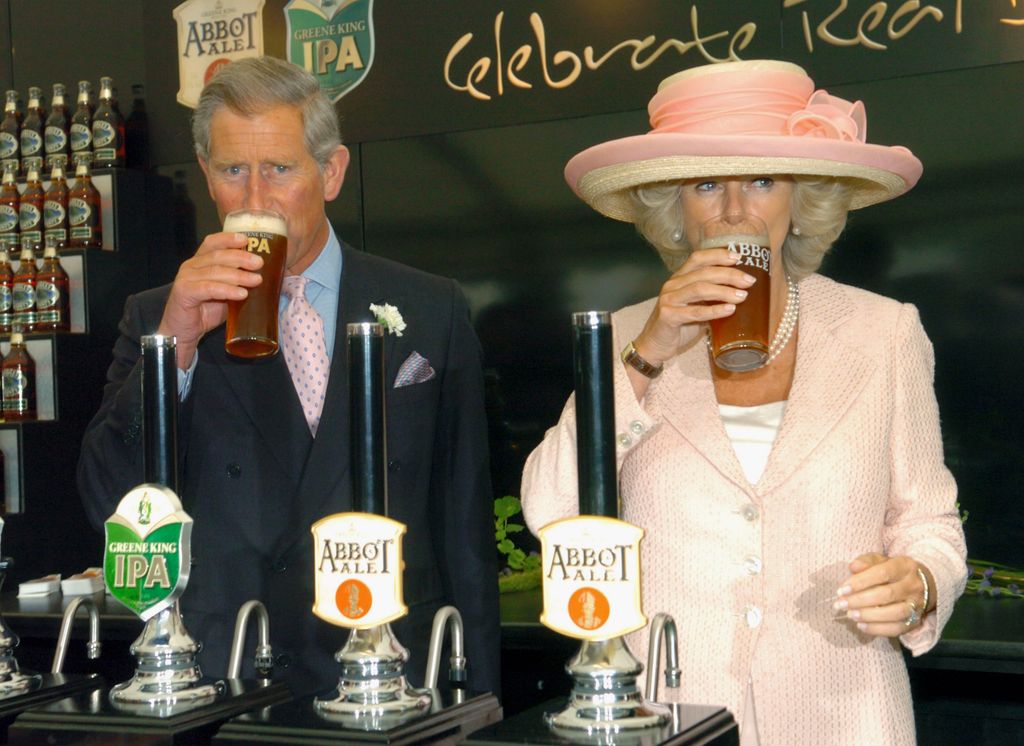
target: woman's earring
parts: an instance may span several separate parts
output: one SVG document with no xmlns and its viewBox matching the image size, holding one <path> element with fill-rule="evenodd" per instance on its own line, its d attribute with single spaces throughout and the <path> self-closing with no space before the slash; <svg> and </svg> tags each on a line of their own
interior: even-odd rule
<svg viewBox="0 0 1024 746">
<path fill-rule="evenodd" d="M 792 226 L 791 231 L 792 235 L 797 236 L 801 235 L 801 229 L 797 226 Z"/>
<path fill-rule="evenodd" d="M 672 242 L 679 243 L 683 240 L 683 232 L 681 228 L 676 228 L 671 235 Z"/>
</svg>

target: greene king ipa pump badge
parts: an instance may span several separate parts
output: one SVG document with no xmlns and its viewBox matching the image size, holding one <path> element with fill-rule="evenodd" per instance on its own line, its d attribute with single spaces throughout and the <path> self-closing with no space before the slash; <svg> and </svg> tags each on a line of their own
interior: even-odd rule
<svg viewBox="0 0 1024 746">
<path fill-rule="evenodd" d="M 179 498 L 168 488 L 154 484 L 143 484 L 129 491 L 120 502 L 115 512 L 105 524 L 104 574 L 107 587 L 114 597 L 145 621 L 172 606 L 185 590 L 190 567 L 190 538 L 193 520 L 183 511 Z"/>
<path fill-rule="evenodd" d="M 542 548 L 543 588 L 543 610 L 540 621 L 546 626 L 564 635 L 583 640 L 604 640 L 621 636 L 645 626 L 646 620 L 641 609 L 639 546 L 644 530 L 616 519 L 590 516 L 581 516 L 550 523 L 539 531 Z"/>
<path fill-rule="evenodd" d="M 364 513 L 339 513 L 322 518 L 312 526 L 314 549 L 315 589 L 314 614 L 335 625 L 350 628 L 364 629 L 380 625 L 404 616 L 408 610 L 404 603 L 402 591 L 402 537 L 406 530 L 405 525 L 385 517 Z"/>
</svg>

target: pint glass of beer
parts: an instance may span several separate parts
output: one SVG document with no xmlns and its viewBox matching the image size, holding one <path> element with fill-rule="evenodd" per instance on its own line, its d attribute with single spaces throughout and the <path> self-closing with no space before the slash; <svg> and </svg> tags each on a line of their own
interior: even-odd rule
<svg viewBox="0 0 1024 746">
<path fill-rule="evenodd" d="M 273 211 L 258 209 L 245 209 L 229 213 L 224 220 L 224 231 L 242 233 L 248 237 L 246 250 L 260 255 L 265 262 L 259 272 L 263 279 L 260 285 L 249 289 L 248 297 L 242 301 L 228 301 L 225 350 L 229 353 L 240 358 L 257 358 L 275 354 L 278 349 L 278 308 L 287 252 L 287 226 L 283 216 Z"/>
<path fill-rule="evenodd" d="M 716 365 L 728 371 L 741 372 L 755 369 L 765 364 L 769 353 L 770 278 L 772 257 L 767 227 L 761 219 L 753 216 L 722 215 L 705 222 L 700 229 L 699 249 L 724 248 L 739 255 L 740 259 L 737 268 L 755 277 L 757 281 L 748 289 L 748 296 L 736 305 L 733 315 L 711 321 L 711 349 Z"/>
</svg>

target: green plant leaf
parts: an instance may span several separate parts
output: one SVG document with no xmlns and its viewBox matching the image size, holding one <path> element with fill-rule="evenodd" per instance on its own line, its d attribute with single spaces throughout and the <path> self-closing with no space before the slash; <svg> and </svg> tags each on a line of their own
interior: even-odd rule
<svg viewBox="0 0 1024 746">
<path fill-rule="evenodd" d="M 494 515 L 500 518 L 507 518 L 520 512 L 521 508 L 520 500 L 514 496 L 506 496 L 501 498 L 497 498 L 494 502 Z"/>
<path fill-rule="evenodd" d="M 514 544 L 510 539 L 505 539 L 497 544 L 497 547 L 500 552 L 504 554 L 510 554 L 515 548 Z"/>
<path fill-rule="evenodd" d="M 541 569 L 541 557 L 537 555 L 530 555 L 525 558 L 523 564 L 524 570 L 529 571 Z"/>
<path fill-rule="evenodd" d="M 521 524 L 510 523 L 505 527 L 507 533 L 518 533 L 524 530 L 525 526 Z"/>
</svg>

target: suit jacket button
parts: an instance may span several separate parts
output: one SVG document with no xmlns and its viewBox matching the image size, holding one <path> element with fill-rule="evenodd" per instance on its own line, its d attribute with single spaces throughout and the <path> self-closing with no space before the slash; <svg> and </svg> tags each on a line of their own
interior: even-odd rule
<svg viewBox="0 0 1024 746">
<path fill-rule="evenodd" d="M 291 658 L 289 654 L 285 653 L 276 656 L 275 663 L 277 667 L 284 668 L 288 668 L 291 662 Z"/>
<path fill-rule="evenodd" d="M 400 471 L 401 467 L 401 461 L 396 459 L 388 462 L 388 469 L 392 472 L 396 472 Z"/>
<path fill-rule="evenodd" d="M 227 465 L 227 473 L 230 479 L 239 479 L 241 472 L 241 468 L 239 464 L 232 462 Z"/>
<path fill-rule="evenodd" d="M 282 559 L 278 559 L 273 563 L 272 568 L 276 573 L 281 573 L 287 570 L 287 563 Z"/>
</svg>

